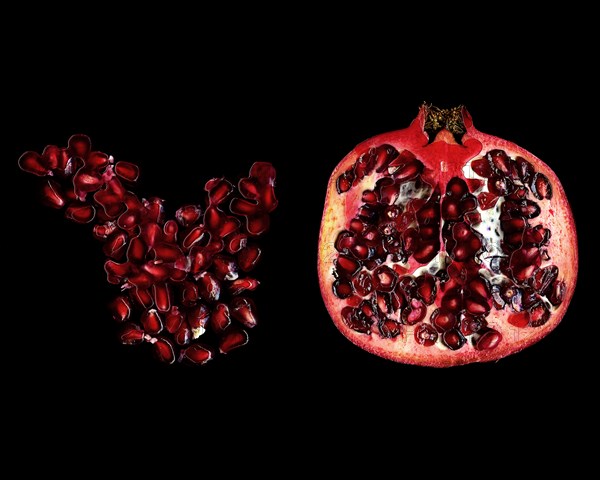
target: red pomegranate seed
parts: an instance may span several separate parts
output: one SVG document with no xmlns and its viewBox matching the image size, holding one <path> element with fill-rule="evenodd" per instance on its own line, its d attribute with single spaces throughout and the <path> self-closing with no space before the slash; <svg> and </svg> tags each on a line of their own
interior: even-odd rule
<svg viewBox="0 0 600 480">
<path fill-rule="evenodd" d="M 103 224 L 98 224 L 93 227 L 93 234 L 96 239 L 101 240 L 107 240 L 109 236 L 115 232 L 117 228 L 115 222 L 107 222 Z"/>
<path fill-rule="evenodd" d="M 566 290 L 566 286 L 564 281 L 559 280 L 555 280 L 552 284 L 549 292 L 547 292 L 548 298 L 552 305 L 557 306 L 561 304 L 563 300 Z"/>
<path fill-rule="evenodd" d="M 180 356 L 180 361 L 186 361 L 191 363 L 195 365 L 202 365 L 213 359 L 214 353 L 212 349 L 206 345 L 197 343 L 182 350 Z"/>
<path fill-rule="evenodd" d="M 228 240 L 226 244 L 226 248 L 229 254 L 233 254 L 238 252 L 246 247 L 247 243 L 248 236 L 241 232 L 237 232 L 228 237 Z"/>
<path fill-rule="evenodd" d="M 228 285 L 228 289 L 232 295 L 237 295 L 245 291 L 254 291 L 258 287 L 260 283 L 258 280 L 248 277 L 244 278 L 235 280 Z"/>
<path fill-rule="evenodd" d="M 208 272 L 204 272 L 199 275 L 197 280 L 198 288 L 198 292 L 200 297 L 207 302 L 211 303 L 219 300 L 221 293 L 221 287 L 220 283 L 216 277 L 212 274 Z"/>
<path fill-rule="evenodd" d="M 191 248 L 195 244 L 200 244 L 205 243 L 208 239 L 210 235 L 204 228 L 203 226 L 198 226 L 189 231 L 189 232 L 185 237 L 182 243 L 183 248 L 187 250 Z"/>
<path fill-rule="evenodd" d="M 19 167 L 24 171 L 39 176 L 45 176 L 51 173 L 49 169 L 45 166 L 42 158 L 37 152 L 27 151 L 19 158 L 18 163 Z"/>
<path fill-rule="evenodd" d="M 487 325 L 487 322 L 483 316 L 474 316 L 468 313 L 464 313 L 460 322 L 460 330 L 462 334 L 466 336 L 471 335 L 478 332 Z"/>
<path fill-rule="evenodd" d="M 186 205 L 178 209 L 175 214 L 176 219 L 182 227 L 187 227 L 194 224 L 201 218 L 202 212 L 198 205 Z"/>
<path fill-rule="evenodd" d="M 171 300 L 170 287 L 165 283 L 158 283 L 153 285 L 153 293 L 155 304 L 159 312 L 164 312 L 169 311 L 171 304 Z"/>
<path fill-rule="evenodd" d="M 121 228 L 125 230 L 131 230 L 139 224 L 141 217 L 141 211 L 138 209 L 129 209 L 129 208 L 119 216 L 117 220 L 117 225 Z"/>
<path fill-rule="evenodd" d="M 438 334 L 436 330 L 429 324 L 421 323 L 415 328 L 414 333 L 414 337 L 418 344 L 428 347 L 434 345 L 438 338 Z"/>
<path fill-rule="evenodd" d="M 151 249 L 154 247 L 155 243 L 159 241 L 162 237 L 163 233 L 162 229 L 157 223 L 153 222 L 149 222 L 141 225 L 141 231 L 140 235 L 143 240 L 147 246 Z"/>
<path fill-rule="evenodd" d="M 168 266 L 159 261 L 151 261 L 144 263 L 141 267 L 144 272 L 149 275 L 153 284 L 163 282 L 170 278 L 173 270 Z"/>
<path fill-rule="evenodd" d="M 256 310 L 254 303 L 251 299 L 244 297 L 235 297 L 230 304 L 230 312 L 232 317 L 248 328 L 253 328 L 257 323 L 255 312 Z"/>
<path fill-rule="evenodd" d="M 154 303 L 152 295 L 148 289 L 140 288 L 132 288 L 132 296 L 134 299 L 142 308 L 147 309 L 152 307 Z"/>
<path fill-rule="evenodd" d="M 226 255 L 218 254 L 213 257 L 213 268 L 216 278 L 221 281 L 225 280 L 229 280 L 231 281 L 237 279 L 239 275 L 238 272 L 238 267 L 235 259 Z"/>
<path fill-rule="evenodd" d="M 229 182 L 223 178 L 214 178 L 205 183 L 205 189 L 208 193 L 210 205 L 217 205 L 223 202 L 233 190 L 233 185 Z"/>
<path fill-rule="evenodd" d="M 196 304 L 198 300 L 199 296 L 198 291 L 198 287 L 196 283 L 189 281 L 184 281 L 182 285 L 182 304 L 185 306 L 192 306 Z"/>
<path fill-rule="evenodd" d="M 100 152 L 91 152 L 85 160 L 84 165 L 89 168 L 94 170 L 101 171 L 107 167 L 110 162 L 110 157 L 104 153 Z"/>
<path fill-rule="evenodd" d="M 203 247 L 192 247 L 189 257 L 191 263 L 190 267 L 190 271 L 194 276 L 208 269 L 212 262 L 213 255 L 207 248 Z"/>
<path fill-rule="evenodd" d="M 127 297 L 123 296 L 117 296 L 109 305 L 109 309 L 112 313 L 113 319 L 119 322 L 124 322 L 130 318 L 132 308 L 131 303 Z"/>
<path fill-rule="evenodd" d="M 184 255 L 182 251 L 175 243 L 160 242 L 156 244 L 153 249 L 154 257 L 158 260 L 165 262 L 174 262 Z"/>
<path fill-rule="evenodd" d="M 64 207 L 66 203 L 64 194 L 60 186 L 56 181 L 52 180 L 48 180 L 44 185 L 41 192 L 42 202 L 47 206 L 57 209 Z"/>
<path fill-rule="evenodd" d="M 469 191 L 471 192 L 475 192 L 481 188 L 483 184 L 482 180 L 476 179 L 465 179 L 466 182 L 468 186 Z"/>
<path fill-rule="evenodd" d="M 122 328 L 119 335 L 121 343 L 128 345 L 135 345 L 143 342 L 145 334 L 137 325 L 130 323 L 126 323 Z"/>
<path fill-rule="evenodd" d="M 535 197 L 541 200 L 544 199 L 552 199 L 552 188 L 550 183 L 547 177 L 541 173 L 537 172 L 534 176 L 531 185 L 531 189 Z"/>
<path fill-rule="evenodd" d="M 206 325 L 210 319 L 211 311 L 207 306 L 202 304 L 198 304 L 189 310 L 187 316 L 187 321 L 190 327 L 194 332 L 194 338 L 196 338 L 204 332 Z"/>
<path fill-rule="evenodd" d="M 225 303 L 217 303 L 214 308 L 210 318 L 210 324 L 213 331 L 218 333 L 224 331 L 231 323 L 231 318 L 229 308 Z"/>
<path fill-rule="evenodd" d="M 177 223 L 173 220 L 169 220 L 165 222 L 163 229 L 164 231 L 164 238 L 165 242 L 171 243 L 175 243 L 177 240 L 178 227 Z"/>
<path fill-rule="evenodd" d="M 64 169 L 64 165 L 66 165 L 66 160 L 63 161 L 60 149 L 54 145 L 49 145 L 44 148 L 41 157 L 41 162 L 47 169 L 51 170 L 60 169 Z"/>
<path fill-rule="evenodd" d="M 178 330 L 174 334 L 174 338 L 176 343 L 181 346 L 187 345 L 191 342 L 192 338 L 192 331 L 188 323 L 185 320 L 180 326 Z"/>
<path fill-rule="evenodd" d="M 454 329 L 446 331 L 442 334 L 442 341 L 449 349 L 453 350 L 457 350 L 461 348 L 464 344 L 466 340 L 458 330 Z"/>
<path fill-rule="evenodd" d="M 175 355 L 173 346 L 170 341 L 165 338 L 156 338 L 156 340 L 153 344 L 153 352 L 157 359 L 164 363 L 171 364 L 175 362 Z"/>
<path fill-rule="evenodd" d="M 230 325 L 223 333 L 219 341 L 219 348 L 220 352 L 225 354 L 230 352 L 232 350 L 246 344 L 248 341 L 248 335 L 245 330 L 234 325 Z"/>
<path fill-rule="evenodd" d="M 68 141 L 68 149 L 71 155 L 77 157 L 84 159 L 88 156 L 91 148 L 91 142 L 90 138 L 86 135 L 82 134 L 75 134 L 70 137 Z"/>
<path fill-rule="evenodd" d="M 127 251 L 127 258 L 129 262 L 140 263 L 144 261 L 146 256 L 147 248 L 143 241 L 140 237 L 133 237 L 130 242 Z"/>
<path fill-rule="evenodd" d="M 116 277 L 121 278 L 125 278 L 130 273 L 131 269 L 129 263 L 122 263 L 120 264 L 112 260 L 109 260 L 105 262 L 104 268 L 107 273 Z"/>
<path fill-rule="evenodd" d="M 482 210 L 486 210 L 494 207 L 497 202 L 499 197 L 493 193 L 485 192 L 481 192 L 477 197 L 479 205 Z"/>
<path fill-rule="evenodd" d="M 162 331 L 163 327 L 162 319 L 156 309 L 150 309 L 142 313 L 140 320 L 141 325 L 145 332 L 152 335 L 160 333 Z"/>
<path fill-rule="evenodd" d="M 139 175 L 139 168 L 135 164 L 128 162 L 120 161 L 115 164 L 114 170 L 117 175 L 125 180 L 130 182 L 134 182 L 138 179 Z"/>
<path fill-rule="evenodd" d="M 431 318 L 431 322 L 438 332 L 442 333 L 442 332 L 450 330 L 456 327 L 457 323 L 456 316 L 451 312 L 442 310 L 438 308 L 432 313 Z"/>
<path fill-rule="evenodd" d="M 169 333 L 173 334 L 179 330 L 184 320 L 184 316 L 177 306 L 173 306 L 170 311 L 166 313 L 165 318 L 165 328 Z"/>
<path fill-rule="evenodd" d="M 148 222 L 157 223 L 163 224 L 164 220 L 164 201 L 160 198 L 156 197 L 152 197 L 142 202 L 145 210 L 144 220 Z"/>
<path fill-rule="evenodd" d="M 238 266 L 242 271 L 247 272 L 253 269 L 257 264 L 260 258 L 261 254 L 261 249 L 255 244 L 248 244 L 246 247 L 239 251 L 238 256 Z"/>
<path fill-rule="evenodd" d="M 90 223 L 94 219 L 96 212 L 95 208 L 91 205 L 86 204 L 81 202 L 72 202 L 67 208 L 65 212 L 65 217 L 76 222 L 81 224 Z"/>
<path fill-rule="evenodd" d="M 489 329 L 480 336 L 475 342 L 475 348 L 478 350 L 490 350 L 496 348 L 502 340 L 502 336 L 497 330 Z"/>
<path fill-rule="evenodd" d="M 79 200 L 84 200 L 87 194 L 88 193 L 97 191 L 103 186 L 105 182 L 101 174 L 87 167 L 85 167 L 78 170 L 73 179 L 74 189 Z"/>
<path fill-rule="evenodd" d="M 417 293 L 426 305 L 430 305 L 434 302 L 436 295 L 437 290 L 434 277 L 430 274 L 425 273 L 415 279 L 417 286 Z"/>
</svg>

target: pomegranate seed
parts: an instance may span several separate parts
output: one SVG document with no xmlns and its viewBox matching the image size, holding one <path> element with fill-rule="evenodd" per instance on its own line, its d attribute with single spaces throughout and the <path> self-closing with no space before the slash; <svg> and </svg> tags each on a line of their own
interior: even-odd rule
<svg viewBox="0 0 600 480">
<path fill-rule="evenodd" d="M 51 174 L 50 170 L 45 166 L 42 158 L 37 152 L 27 151 L 19 158 L 18 163 L 19 167 L 24 171 L 39 176 L 45 176 Z"/>
<path fill-rule="evenodd" d="M 212 349 L 206 345 L 196 343 L 182 350 L 180 356 L 180 360 L 189 362 L 195 365 L 202 365 L 213 359 L 214 353 Z"/>
<path fill-rule="evenodd" d="M 158 260 L 165 262 L 174 262 L 183 256 L 183 252 L 177 245 L 173 243 L 160 242 L 155 244 L 153 249 L 154 257 Z"/>
<path fill-rule="evenodd" d="M 414 333 L 414 337 L 418 344 L 428 347 L 434 345 L 438 338 L 438 334 L 436 330 L 429 324 L 421 323 L 415 328 Z"/>
<path fill-rule="evenodd" d="M 206 248 L 198 247 L 192 247 L 189 257 L 191 262 L 190 269 L 191 274 L 198 274 L 204 271 L 209 268 L 212 263 L 213 254 Z"/>
<path fill-rule="evenodd" d="M 236 253 L 246 247 L 247 243 L 248 236 L 241 232 L 237 232 L 228 237 L 228 241 L 226 246 L 228 253 L 232 254 Z"/>
<path fill-rule="evenodd" d="M 201 217 L 202 213 L 200 207 L 196 205 L 187 205 L 180 208 L 176 211 L 175 216 L 180 225 L 187 227 L 197 222 Z"/>
<path fill-rule="evenodd" d="M 238 278 L 238 266 L 233 258 L 225 255 L 218 254 L 213 257 L 213 268 L 216 276 L 220 281 L 227 280 L 234 280 Z"/>
<path fill-rule="evenodd" d="M 59 169 L 63 169 L 66 164 L 66 160 L 64 160 L 65 163 L 63 165 L 63 160 L 60 149 L 54 145 L 49 145 L 44 148 L 41 157 L 41 162 L 47 169 L 52 170 Z"/>
<path fill-rule="evenodd" d="M 198 288 L 198 292 L 200 297 L 207 302 L 211 303 L 219 300 L 221 293 L 221 287 L 220 283 L 216 277 L 212 273 L 204 272 L 199 275 L 197 280 Z"/>
<path fill-rule="evenodd" d="M 112 316 L 114 320 L 119 322 L 123 322 L 129 319 L 131 314 L 131 304 L 128 298 L 124 296 L 117 296 L 109 305 L 109 309 L 112 313 Z"/>
<path fill-rule="evenodd" d="M 563 300 L 565 294 L 566 288 L 564 281 L 556 280 L 552 283 L 549 293 L 546 293 L 550 302 L 555 306 L 557 306 L 561 304 Z"/>
<path fill-rule="evenodd" d="M 332 285 L 333 291 L 336 296 L 341 299 L 345 299 L 351 296 L 354 292 L 353 288 L 351 283 L 346 280 L 340 279 L 336 279 Z"/>
<path fill-rule="evenodd" d="M 140 322 L 145 332 L 152 335 L 160 333 L 162 331 L 163 327 L 162 321 L 156 309 L 149 309 L 143 313 L 140 319 Z"/>
<path fill-rule="evenodd" d="M 548 199 L 548 200 L 552 198 L 552 188 L 548 178 L 544 175 L 538 172 L 534 176 L 531 185 L 531 190 L 535 197 L 541 200 L 544 199 Z"/>
<path fill-rule="evenodd" d="M 395 288 L 396 284 L 398 278 L 396 273 L 392 269 L 385 265 L 376 268 L 373 274 L 373 278 L 374 288 L 379 291 L 384 292 L 390 292 Z"/>
<path fill-rule="evenodd" d="M 220 352 L 225 354 L 230 352 L 232 350 L 246 344 L 248 341 L 248 336 L 247 332 L 243 329 L 235 326 L 231 324 L 223 333 L 219 341 L 219 348 Z"/>
<path fill-rule="evenodd" d="M 477 197 L 479 205 L 482 210 L 487 210 L 494 207 L 497 202 L 499 197 L 493 193 L 485 192 L 481 192 Z"/>
<path fill-rule="evenodd" d="M 115 164 L 114 172 L 120 177 L 125 180 L 130 182 L 134 182 L 138 179 L 139 175 L 139 168 L 135 164 L 128 162 L 120 161 Z"/>
<path fill-rule="evenodd" d="M 248 244 L 245 248 L 241 249 L 238 254 L 238 266 L 242 271 L 247 272 L 253 269 L 257 264 L 260 258 L 261 253 L 261 249 L 255 244 Z"/>
<path fill-rule="evenodd" d="M 255 215 L 246 217 L 246 227 L 250 235 L 257 236 L 267 231 L 270 225 L 270 217 L 266 214 L 259 214 Z"/>
<path fill-rule="evenodd" d="M 70 137 L 68 141 L 68 149 L 71 155 L 77 157 L 84 159 L 88 156 L 91 148 L 91 142 L 90 138 L 86 135 L 82 134 L 75 134 Z"/>
<path fill-rule="evenodd" d="M 470 165 L 472 170 L 481 177 L 488 178 L 492 176 L 493 172 L 490 163 L 487 159 L 481 158 L 472 161 Z"/>
<path fill-rule="evenodd" d="M 123 263 L 119 264 L 112 260 L 109 260 L 105 262 L 104 268 L 107 273 L 116 277 L 120 278 L 124 278 L 130 273 L 131 269 L 129 263 Z"/>
<path fill-rule="evenodd" d="M 334 264 L 337 270 L 353 277 L 359 270 L 361 266 L 360 262 L 350 257 L 343 255 L 339 255 Z"/>
<path fill-rule="evenodd" d="M 221 178 L 213 178 L 206 183 L 205 189 L 208 193 L 210 205 L 217 205 L 223 202 L 229 195 L 233 190 L 233 185 L 225 179 Z"/>
<path fill-rule="evenodd" d="M 355 178 L 354 170 L 350 169 L 340 175 L 337 180 L 336 186 L 338 194 L 344 193 L 350 190 L 351 187 Z"/>
<path fill-rule="evenodd" d="M 173 334 L 179 330 L 184 320 L 184 316 L 177 306 L 173 306 L 170 311 L 166 314 L 165 319 L 165 328 L 169 333 Z"/>
<path fill-rule="evenodd" d="M 449 349 L 453 350 L 457 350 L 461 348 L 464 344 L 466 340 L 458 330 L 453 329 L 446 331 L 442 334 L 442 341 Z"/>
<path fill-rule="evenodd" d="M 474 345 L 477 350 L 490 350 L 496 348 L 502 340 L 502 335 L 497 331 L 492 329 L 488 329 L 476 340 Z"/>
<path fill-rule="evenodd" d="M 442 310 L 438 308 L 432 314 L 430 319 L 432 324 L 436 329 L 439 333 L 453 329 L 457 324 L 457 320 L 455 315 L 451 312 Z"/>
<path fill-rule="evenodd" d="M 123 327 L 120 332 L 120 340 L 122 344 L 129 345 L 135 345 L 140 343 L 144 341 L 144 333 L 137 325 L 130 323 L 126 323 Z"/>
<path fill-rule="evenodd" d="M 105 183 L 101 175 L 95 171 L 87 167 L 85 167 L 78 170 L 74 177 L 73 182 L 76 194 L 79 200 L 84 200 L 87 194 L 88 193 L 98 191 Z"/>
<path fill-rule="evenodd" d="M 252 328 L 256 325 L 257 321 L 255 314 L 256 309 L 254 303 L 251 299 L 244 297 L 236 297 L 231 301 L 230 308 L 231 316 L 248 328 Z"/>
<path fill-rule="evenodd" d="M 141 267 L 144 273 L 148 275 L 152 284 L 166 281 L 171 275 L 172 269 L 159 261 L 151 261 L 144 263 Z"/>
<path fill-rule="evenodd" d="M 41 192 L 42 202 L 47 206 L 57 209 L 64 207 L 66 203 L 65 196 L 60 186 L 56 181 L 52 180 L 48 180 L 44 185 Z"/>
<path fill-rule="evenodd" d="M 426 305 L 430 305 L 434 302 L 436 295 L 436 286 L 434 277 L 430 274 L 425 273 L 415 279 L 417 286 L 417 294 L 423 301 Z"/>
<path fill-rule="evenodd" d="M 163 233 L 161 227 L 157 223 L 153 222 L 149 222 L 141 225 L 141 231 L 140 236 L 144 241 L 144 242 L 151 250 L 155 245 L 162 237 Z"/>
<path fill-rule="evenodd" d="M 107 223 L 95 225 L 93 228 L 93 234 L 96 239 L 101 240 L 107 240 L 110 235 L 116 231 L 116 224 L 113 222 L 105 222 Z"/>
<path fill-rule="evenodd" d="M 132 295 L 135 300 L 142 308 L 147 309 L 152 307 L 154 303 L 152 295 L 148 289 L 140 288 L 133 288 Z"/>
<path fill-rule="evenodd" d="M 402 331 L 402 326 L 396 321 L 389 318 L 385 318 L 377 324 L 380 334 L 384 338 L 393 338 L 399 335 Z"/>
<path fill-rule="evenodd" d="M 471 335 L 478 332 L 488 324 L 483 316 L 474 316 L 465 312 L 460 322 L 460 330 L 462 334 L 466 336 Z"/>
<path fill-rule="evenodd" d="M 184 306 L 191 306 L 195 305 L 199 297 L 197 284 L 190 281 L 184 281 L 182 287 L 182 302 Z"/>
<path fill-rule="evenodd" d="M 260 283 L 258 280 L 252 278 L 246 277 L 246 278 L 234 280 L 231 284 L 228 285 L 228 289 L 232 295 L 237 295 L 245 291 L 253 291 L 257 288 Z"/>
<path fill-rule="evenodd" d="M 147 273 L 147 272 L 132 265 L 130 271 L 129 275 L 127 277 L 127 282 L 133 286 L 139 288 L 145 289 L 149 289 L 153 285 L 154 281 L 151 275 Z"/>
<path fill-rule="evenodd" d="M 227 305 L 222 303 L 219 303 L 214 306 L 213 312 L 210 318 L 211 329 L 212 328 L 214 332 L 221 332 L 227 329 L 227 328 L 231 323 L 231 318 L 229 309 Z"/>
<path fill-rule="evenodd" d="M 175 355 L 173 346 L 170 341 L 165 338 L 157 338 L 153 345 L 153 351 L 156 358 L 162 362 L 167 364 L 171 364 L 175 362 Z"/>
<path fill-rule="evenodd" d="M 165 312 L 170 310 L 171 302 L 171 298 L 170 289 L 168 285 L 164 283 L 158 283 L 153 285 L 153 293 L 155 304 L 159 312 Z"/>
<path fill-rule="evenodd" d="M 194 338 L 198 337 L 204 333 L 206 325 L 209 321 L 211 312 L 207 306 L 202 304 L 198 304 L 189 310 L 187 316 L 187 321 L 190 327 L 194 333 Z"/>
<path fill-rule="evenodd" d="M 78 223 L 83 223 L 81 224 L 90 223 L 94 219 L 96 212 L 95 208 L 93 206 L 80 202 L 72 202 L 67 208 L 65 212 L 65 217 Z"/>
<path fill-rule="evenodd" d="M 165 222 L 163 229 L 165 238 L 164 237 L 165 242 L 171 243 L 175 243 L 177 240 L 178 227 L 177 223 L 173 220 L 169 220 Z"/>
<path fill-rule="evenodd" d="M 140 237 L 133 237 L 130 242 L 127 251 L 127 258 L 129 262 L 139 263 L 144 262 L 147 250 L 146 246 L 143 241 Z"/>
<path fill-rule="evenodd" d="M 143 200 L 142 204 L 145 210 L 145 221 L 162 224 L 164 221 L 164 200 L 160 198 L 156 197 L 152 197 L 147 200 Z"/>
<path fill-rule="evenodd" d="M 210 234 L 205 230 L 203 226 L 198 226 L 189 231 L 189 232 L 185 237 L 182 243 L 183 248 L 187 250 L 191 248 L 195 244 L 201 245 L 206 243 L 210 236 Z"/>
<path fill-rule="evenodd" d="M 187 345 L 191 342 L 192 338 L 192 331 L 188 323 L 184 321 L 180 326 L 178 330 L 174 334 L 174 339 L 177 344 L 181 346 Z"/>
</svg>

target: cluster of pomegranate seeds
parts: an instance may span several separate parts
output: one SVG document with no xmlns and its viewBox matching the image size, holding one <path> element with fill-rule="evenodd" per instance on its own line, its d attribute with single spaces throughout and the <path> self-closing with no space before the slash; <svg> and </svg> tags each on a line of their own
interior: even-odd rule
<svg viewBox="0 0 600 480">
<path fill-rule="evenodd" d="M 278 206 L 274 191 L 276 171 L 270 163 L 256 162 L 252 166 L 248 177 L 241 179 L 236 187 L 224 178 L 214 178 L 205 183 L 206 205 L 185 205 L 176 211 L 173 219 L 167 219 L 162 199 L 155 197 L 141 199 L 129 190 L 139 177 L 137 165 L 122 161 L 115 162 L 112 156 L 92 150 L 89 136 L 75 135 L 69 139 L 67 147 L 47 146 L 41 154 L 29 151 L 20 156 L 19 165 L 22 170 L 47 179 L 42 188 L 42 201 L 50 207 L 64 210 L 66 217 L 78 223 L 93 224 L 93 235 L 103 243 L 103 252 L 107 258 L 104 266 L 109 284 L 120 285 L 121 293 L 109 305 L 113 318 L 120 323 L 120 340 L 125 345 L 150 344 L 155 356 L 164 363 L 184 362 L 192 364 L 205 364 L 219 352 L 226 353 L 248 342 L 248 331 L 257 324 L 256 306 L 250 296 L 260 283 L 250 275 L 262 255 L 257 238 L 269 228 L 269 214 Z"/>
<path fill-rule="evenodd" d="M 416 343 L 426 348 L 437 344 L 451 350 L 459 350 L 469 339 L 476 350 L 491 350 L 502 342 L 502 334 L 488 326 L 486 319 L 492 308 L 510 310 L 509 323 L 522 328 L 535 328 L 547 323 L 553 308 L 561 304 L 566 290 L 557 266 L 552 265 L 546 248 L 551 231 L 535 221 L 541 210 L 538 203 L 552 198 L 552 187 L 547 177 L 535 171 L 531 163 L 521 157 L 511 158 L 502 150 L 494 149 L 465 165 L 465 178 L 453 177 L 443 186 L 431 181 L 422 162 L 408 150 L 398 151 L 391 145 L 384 144 L 371 149 L 359 157 L 351 167 L 338 176 L 336 184 L 338 194 L 344 195 L 373 172 L 379 175 L 373 189 L 363 190 L 356 214 L 339 233 L 335 243 L 333 294 L 347 303 L 341 312 L 343 321 L 351 329 L 368 335 L 376 334 L 384 338 L 395 338 L 411 325 Z"/>
</svg>

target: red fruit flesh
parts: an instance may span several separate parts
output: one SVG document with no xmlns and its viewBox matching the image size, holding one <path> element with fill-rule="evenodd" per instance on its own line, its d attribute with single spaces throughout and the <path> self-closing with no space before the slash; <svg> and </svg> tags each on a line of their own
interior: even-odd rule
<svg viewBox="0 0 600 480">
<path fill-rule="evenodd" d="M 41 202 L 55 209 L 63 209 L 66 217 L 78 223 L 90 223 L 95 238 L 103 243 L 102 250 L 107 258 L 104 265 L 108 283 L 119 286 L 122 292 L 109 305 L 109 311 L 119 326 L 119 340 L 125 345 L 149 344 L 156 359 L 167 364 L 180 363 L 203 365 L 220 353 L 227 353 L 249 342 L 249 333 L 259 322 L 258 308 L 249 296 L 259 285 L 260 281 L 251 276 L 262 255 L 258 237 L 269 228 L 269 214 L 278 206 L 274 191 L 276 172 L 270 163 L 254 162 L 247 177 L 239 180 L 238 187 L 223 178 L 209 180 L 205 186 L 205 205 L 188 204 L 166 213 L 163 200 L 157 197 L 140 198 L 124 187 L 134 185 L 140 174 L 139 166 L 125 161 L 115 162 L 112 156 L 92 151 L 89 136 L 73 135 L 66 149 L 48 145 L 41 154 L 27 152 L 17 161 L 22 170 L 37 176 L 51 176 L 42 186 Z"/>
<path fill-rule="evenodd" d="M 439 367 L 498 360 L 538 342 L 554 329 L 564 316 L 574 292 L 578 265 L 577 239 L 572 213 L 561 183 L 552 170 L 537 157 L 514 143 L 477 131 L 465 107 L 444 110 L 425 105 L 408 128 L 375 136 L 360 144 L 337 165 L 329 180 L 319 239 L 318 270 L 321 292 L 328 311 L 339 331 L 358 347 L 384 358 L 403 363 Z"/>
</svg>

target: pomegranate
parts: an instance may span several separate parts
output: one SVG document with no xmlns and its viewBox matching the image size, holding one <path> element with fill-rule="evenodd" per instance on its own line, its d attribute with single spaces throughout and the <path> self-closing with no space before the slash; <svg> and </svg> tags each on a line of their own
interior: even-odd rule
<svg viewBox="0 0 600 480">
<path fill-rule="evenodd" d="M 269 162 L 256 162 L 251 166 L 249 176 L 241 179 L 236 186 L 224 178 L 214 178 L 205 183 L 205 205 L 188 204 L 173 212 L 173 218 L 167 217 L 162 199 L 156 197 L 140 198 L 131 191 L 140 174 L 139 166 L 93 150 L 87 135 L 73 135 L 65 148 L 47 146 L 41 154 L 31 151 L 25 152 L 19 159 L 20 168 L 41 178 L 41 199 L 47 206 L 63 211 L 66 217 L 78 223 L 93 225 L 93 235 L 103 244 L 102 249 L 107 259 L 104 265 L 108 283 L 120 286 L 120 293 L 108 306 L 113 318 L 119 325 L 118 337 L 124 345 L 148 345 L 157 359 L 168 364 L 179 362 L 202 365 L 221 353 L 226 353 L 249 342 L 248 331 L 257 325 L 257 307 L 250 296 L 260 283 L 251 273 L 258 263 L 262 251 L 257 240 L 269 227 L 269 215 L 278 205 L 274 191 L 276 171 Z"/>
<path fill-rule="evenodd" d="M 337 166 L 329 179 L 319 238 L 318 273 L 323 300 L 335 325 L 346 338 L 365 351 L 397 362 L 436 367 L 445 367 L 500 359 L 536 343 L 556 328 L 565 314 L 575 288 L 578 264 L 577 240 L 572 213 L 562 185 L 553 171 L 536 156 L 508 141 L 477 131 L 465 107 L 442 109 L 424 104 L 409 128 L 376 136 L 357 145 Z"/>
</svg>

